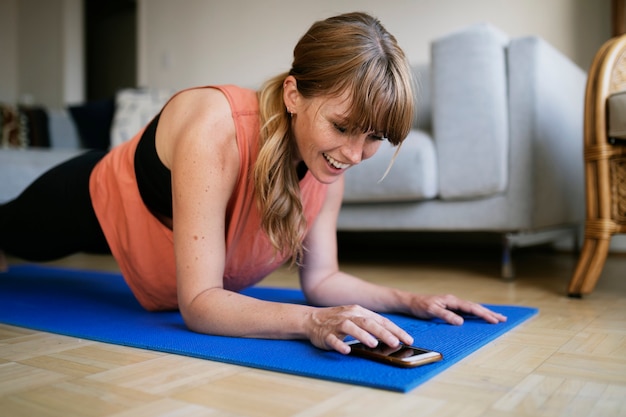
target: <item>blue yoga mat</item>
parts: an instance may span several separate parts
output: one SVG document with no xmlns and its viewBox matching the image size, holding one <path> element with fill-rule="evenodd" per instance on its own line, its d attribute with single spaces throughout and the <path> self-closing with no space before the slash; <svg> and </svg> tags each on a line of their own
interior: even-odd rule
<svg viewBox="0 0 626 417">
<path fill-rule="evenodd" d="M 443 361 L 411 369 L 404 369 L 318 349 L 306 341 L 262 340 L 213 336 L 194 333 L 188 330 L 178 312 L 148 312 L 142 309 L 133 296 L 120 274 L 28 265 L 16 265 L 0 275 L 0 322 L 7 324 L 97 341 L 177 354 L 297 375 L 402 392 L 411 390 L 536 314 L 537 309 L 526 307 L 490 305 L 492 309 L 508 316 L 508 322 L 493 325 L 477 319 L 468 318 L 463 326 L 452 326 L 437 320 L 425 321 L 398 315 L 387 315 L 412 335 L 417 346 L 439 351 L 445 356 Z M 248 295 L 262 299 L 290 303 L 305 303 L 304 298 L 300 290 L 261 287 L 253 287 L 243 292 Z"/>
</svg>

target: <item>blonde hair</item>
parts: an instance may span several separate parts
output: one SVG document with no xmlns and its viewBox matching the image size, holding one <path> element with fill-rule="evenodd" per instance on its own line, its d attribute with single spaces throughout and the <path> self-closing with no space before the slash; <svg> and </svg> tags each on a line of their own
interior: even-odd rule
<svg viewBox="0 0 626 417">
<path fill-rule="evenodd" d="M 307 227 L 300 196 L 299 180 L 293 164 L 296 152 L 291 126 L 291 121 L 283 100 L 283 82 L 289 74 L 296 79 L 299 94 L 306 98 L 325 96 L 337 97 L 347 91 L 352 102 L 345 121 L 346 126 L 351 133 L 371 131 L 380 132 L 394 145 L 400 145 L 411 129 L 415 107 L 413 90 L 414 84 L 411 70 L 404 53 L 393 36 L 386 30 L 378 20 L 364 13 L 348 13 L 314 23 L 297 44 L 294 50 L 294 58 L 291 70 L 266 81 L 259 93 L 261 128 L 260 151 L 254 170 L 254 180 L 258 203 L 262 214 L 262 226 L 277 251 L 290 255 L 295 263 L 304 252 L 303 243 Z"/>
</svg>

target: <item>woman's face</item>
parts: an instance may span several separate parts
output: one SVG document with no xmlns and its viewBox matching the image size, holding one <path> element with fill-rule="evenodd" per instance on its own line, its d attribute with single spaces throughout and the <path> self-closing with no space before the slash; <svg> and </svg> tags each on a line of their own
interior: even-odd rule
<svg viewBox="0 0 626 417">
<path fill-rule="evenodd" d="M 380 132 L 350 133 L 344 115 L 348 114 L 349 108 L 349 101 L 344 97 L 318 97 L 310 99 L 305 99 L 300 96 L 296 103 L 288 107 L 293 113 L 291 123 L 297 146 L 298 154 L 295 164 L 303 160 L 312 175 L 320 182 L 328 184 L 335 182 L 347 169 L 374 155 L 384 139 Z"/>
</svg>

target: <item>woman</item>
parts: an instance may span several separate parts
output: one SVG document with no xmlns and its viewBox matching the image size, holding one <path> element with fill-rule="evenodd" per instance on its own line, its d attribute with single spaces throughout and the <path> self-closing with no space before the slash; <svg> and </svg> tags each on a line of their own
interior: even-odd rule
<svg viewBox="0 0 626 417">
<path fill-rule="evenodd" d="M 295 46 L 292 70 L 268 81 L 258 93 L 233 86 L 193 88 L 176 94 L 148 126 L 129 141 L 106 154 L 90 152 L 47 172 L 14 201 L 0 207 L 0 247 L 13 255 L 40 261 L 79 251 L 106 252 L 110 250 L 139 302 L 148 310 L 179 309 L 188 327 L 195 332 L 244 337 L 281 338 L 308 338 L 316 347 L 350 353 L 344 338 L 351 336 L 373 348 L 379 339 L 391 346 L 413 343 L 410 335 L 374 311 L 407 313 L 422 318 L 438 317 L 457 325 L 464 321 L 454 311 L 476 315 L 493 324 L 506 318 L 479 305 L 450 296 L 422 296 L 371 284 L 339 271 L 336 250 L 336 222 L 342 199 L 344 171 L 373 155 L 385 139 L 399 146 L 410 130 L 414 110 L 411 71 L 402 50 L 377 19 L 363 13 L 351 13 L 316 22 Z M 240 294 L 236 291 L 254 284 L 289 259 L 298 264 L 303 292 L 314 307 L 261 301 Z"/>
</svg>

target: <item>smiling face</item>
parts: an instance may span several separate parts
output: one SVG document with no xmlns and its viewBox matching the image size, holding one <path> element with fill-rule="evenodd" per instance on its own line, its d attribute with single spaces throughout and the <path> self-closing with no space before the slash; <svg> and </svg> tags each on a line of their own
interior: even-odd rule
<svg viewBox="0 0 626 417">
<path fill-rule="evenodd" d="M 384 139 L 383 135 L 379 132 L 356 130 L 347 124 L 346 117 L 350 109 L 350 102 L 346 94 L 339 97 L 315 97 L 308 99 L 299 95 L 295 86 L 295 81 L 288 78 L 285 82 L 285 102 L 287 107 L 292 114 L 291 125 L 298 152 L 294 165 L 301 161 L 305 163 L 311 173 L 318 181 L 328 184 L 334 182 L 349 168 L 374 155 Z"/>
</svg>

